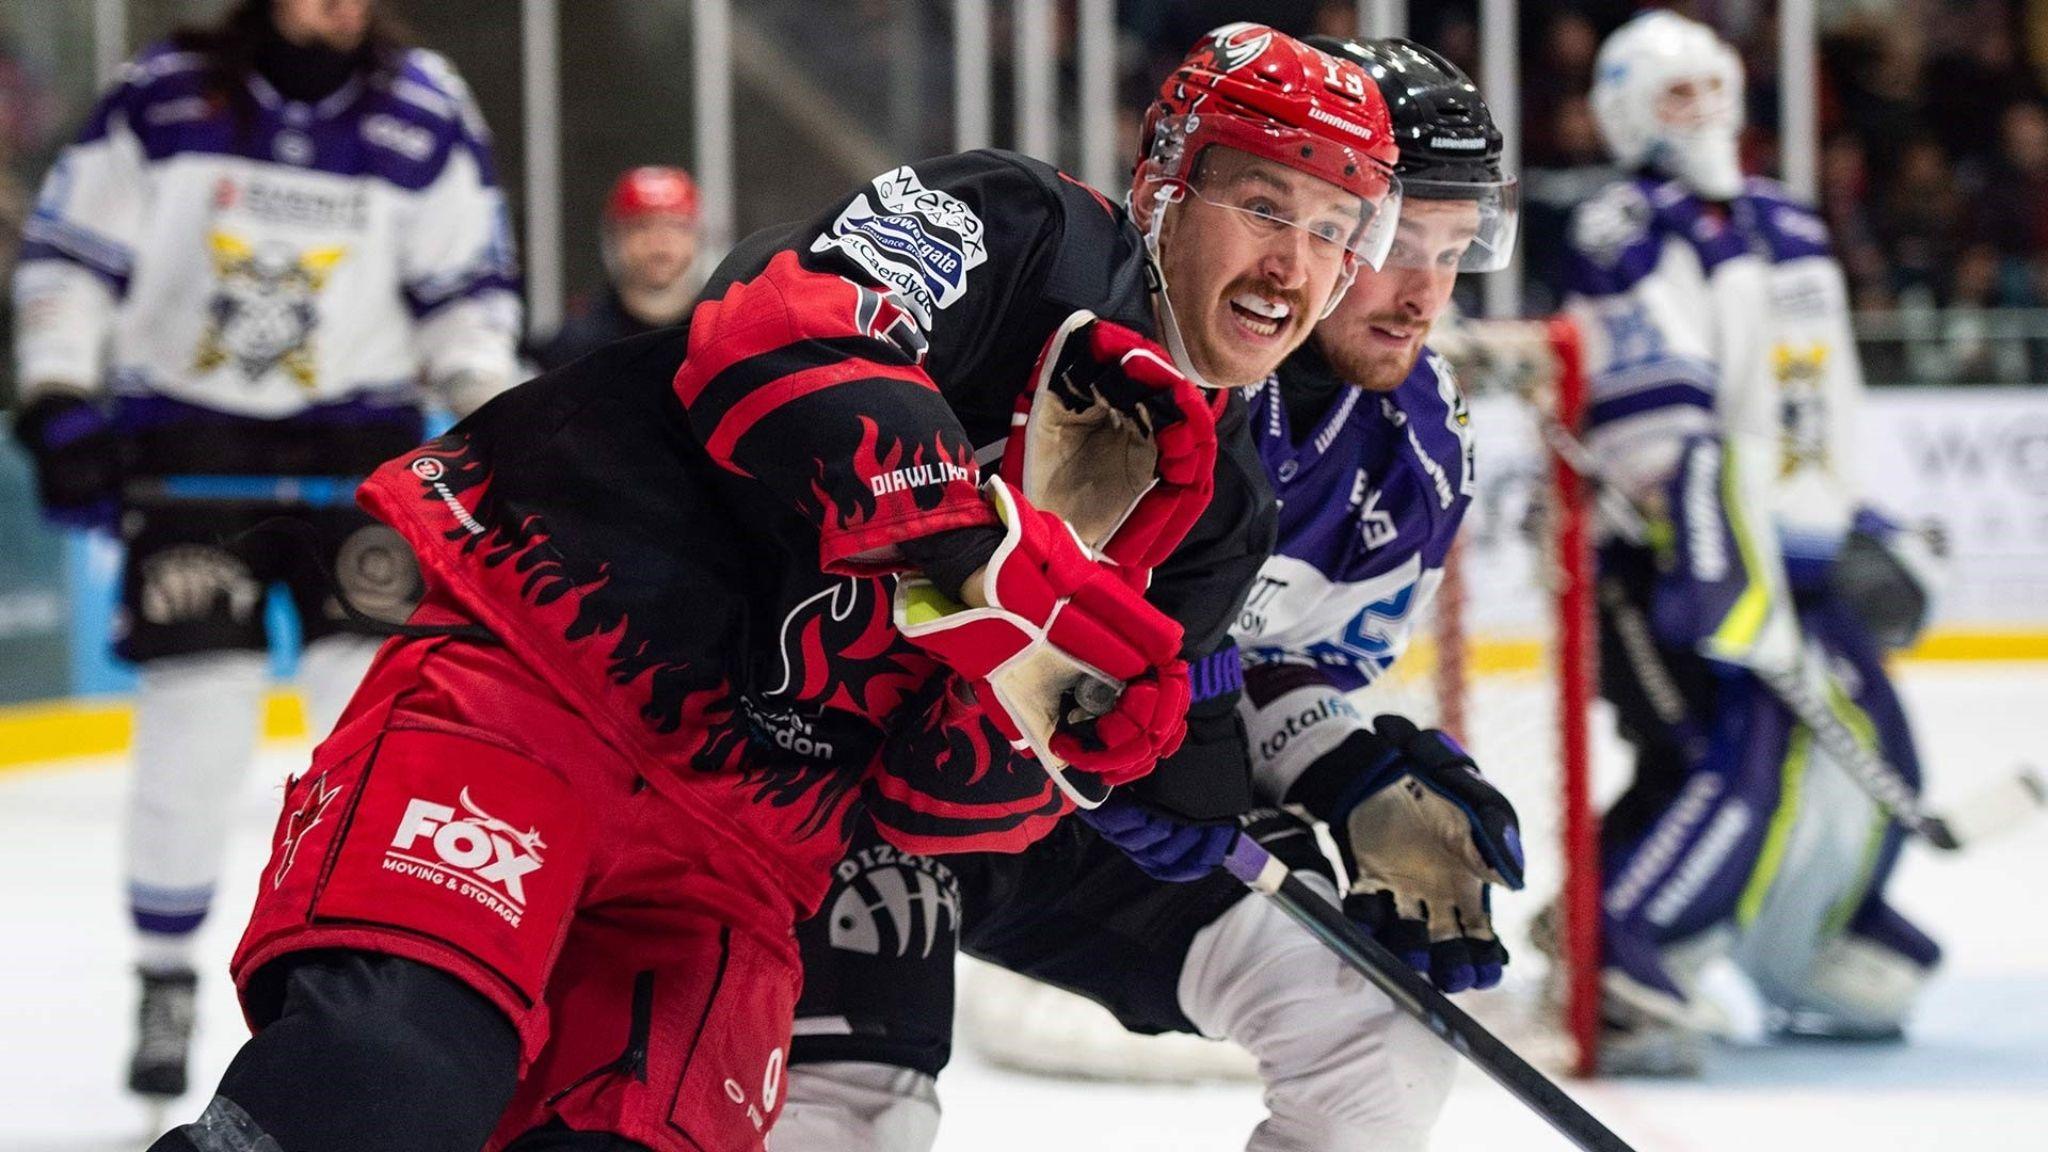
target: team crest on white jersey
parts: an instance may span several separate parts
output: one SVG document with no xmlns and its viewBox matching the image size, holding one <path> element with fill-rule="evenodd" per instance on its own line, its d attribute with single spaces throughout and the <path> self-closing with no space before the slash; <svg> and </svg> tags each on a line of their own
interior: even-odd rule
<svg viewBox="0 0 2048 1152">
<path fill-rule="evenodd" d="M 276 368 L 309 393 L 316 387 L 314 340 L 318 320 L 317 299 L 335 266 L 347 252 L 340 245 L 300 251 L 280 242 L 253 243 L 217 230 L 210 236 L 216 291 L 207 306 L 207 320 L 194 363 L 195 371 L 208 372 L 232 364 L 253 384 Z"/>
<path fill-rule="evenodd" d="M 1781 477 L 1812 468 L 1824 469 L 1828 466 L 1827 415 L 1824 380 L 1828 348 L 1819 342 L 1798 348 L 1781 342 L 1772 349 L 1772 364 L 1780 395 Z"/>
</svg>

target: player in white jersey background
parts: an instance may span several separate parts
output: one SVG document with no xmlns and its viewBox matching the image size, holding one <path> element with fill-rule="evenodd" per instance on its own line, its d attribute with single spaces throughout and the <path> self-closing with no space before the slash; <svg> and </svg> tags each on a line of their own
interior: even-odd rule
<svg viewBox="0 0 2048 1152">
<path fill-rule="evenodd" d="M 1630 174 L 1579 208 L 1571 225 L 1567 309 L 1583 331 L 1591 396 L 1585 436 L 1604 482 L 1617 487 L 1640 516 L 1602 526 L 1602 683 L 1637 754 L 1635 781 L 1602 824 L 1605 949 L 1602 1062 L 1615 1071 L 1684 1073 L 1699 1070 L 1716 1014 L 1696 996 L 1695 979 L 1709 958 L 1731 954 L 1770 1003 L 1780 1031 L 1855 1039 L 1896 1038 L 1940 949 L 1883 899 L 1904 835 L 1781 700 L 1782 683 L 1813 683 L 1829 719 L 1884 755 L 1916 789 L 1920 771 L 1910 731 L 1881 659 L 1912 640 L 1928 616 L 1931 542 L 1876 513 L 1858 489 L 1852 459 L 1855 414 L 1863 388 L 1842 274 L 1819 216 L 1776 184 L 1742 175 L 1737 154 L 1743 78 L 1737 57 L 1709 28 L 1661 11 L 1631 20 L 1601 47 L 1591 102 L 1607 145 Z"/>
<path fill-rule="evenodd" d="M 323 736 L 357 683 L 378 640 L 348 617 L 322 566 L 356 606 L 401 619 L 417 594 L 418 575 L 401 541 L 353 507 L 354 478 L 421 439 L 424 384 L 460 414 L 512 383 L 519 314 L 514 257 L 484 129 L 464 86 L 441 57 L 410 47 L 373 0 L 242 0 L 214 28 L 185 30 L 129 62 L 44 180 L 16 273 L 19 439 L 32 455 L 46 515 L 69 524 L 116 528 L 127 547 L 117 649 L 140 666 L 127 864 L 144 998 L 130 1089 L 154 1097 L 183 1092 L 195 976 L 192 937 L 210 905 L 235 790 L 252 763 L 266 673 L 264 599 L 274 583 L 289 591 L 307 641 L 300 664 L 312 730 Z M 297 521 L 307 541 L 246 531 L 277 514 Z"/>
<path fill-rule="evenodd" d="M 1463 402 L 1447 366 L 1422 343 L 1448 303 L 1459 271 L 1503 266 L 1515 240 L 1516 183 L 1500 171 L 1501 137 L 1471 81 L 1438 54 L 1404 40 L 1354 42 L 1315 37 L 1308 43 L 1366 68 L 1392 110 L 1406 199 L 1385 268 L 1365 271 L 1307 344 L 1253 392 L 1249 418 L 1264 470 L 1279 494 L 1279 537 L 1233 633 L 1239 645 L 1191 671 L 1197 701 L 1242 682 L 1256 802 L 1297 804 L 1334 826 L 1347 870 L 1348 908 L 1448 991 L 1493 984 L 1507 958 L 1490 927 L 1487 885 L 1521 880 L 1514 812 L 1449 738 L 1388 716 L 1369 726 L 1344 697 L 1393 663 L 1441 576 L 1441 566 L 1469 499 L 1472 463 Z M 951 1056 L 954 948 L 1101 1002 L 1130 1030 L 1227 1036 L 1258 1058 L 1270 1114 L 1249 1137 L 1250 1149 L 1424 1148 L 1452 1081 L 1454 1054 L 1278 911 L 1188 852 L 1179 819 L 1139 812 L 1137 822 L 1105 835 L 1070 820 L 1024 853 L 917 857 L 857 837 L 818 916 L 798 928 L 805 969 L 783 1118 L 769 1139 L 773 1152 L 920 1151 L 935 1142 L 939 1112 L 936 1080 Z M 1270 848 L 1327 885 L 1332 868 L 1296 816 L 1269 810 L 1256 823 Z M 1010 1044 L 1065 1042 L 1053 1021 L 1039 1034 L 1023 1019 Z M 1047 1050 L 1036 1065 L 1061 1068 L 1061 1053 Z"/>
</svg>

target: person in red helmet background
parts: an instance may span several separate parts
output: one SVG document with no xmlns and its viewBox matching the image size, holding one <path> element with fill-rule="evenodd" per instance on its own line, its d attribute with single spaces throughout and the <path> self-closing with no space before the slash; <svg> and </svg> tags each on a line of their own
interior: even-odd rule
<svg viewBox="0 0 2048 1152">
<path fill-rule="evenodd" d="M 1020 851 L 1109 788 L 1184 818 L 1233 817 L 1250 798 L 1229 628 L 1273 540 L 1273 509 L 1240 393 L 1272 372 L 1367 264 L 1385 258 L 1400 206 L 1389 110 L 1364 71 L 1259 25 L 1232 25 L 1205 38 L 1176 83 L 1211 94 L 1201 115 L 1162 125 L 1130 214 L 1041 160 L 988 149 L 900 165 L 840 197 L 816 217 L 756 233 L 721 261 L 685 324 L 627 339 L 518 386 L 438 439 L 384 464 L 359 496 L 417 552 L 427 588 L 421 610 L 379 657 L 341 724 L 289 790 L 233 971 L 253 1031 L 199 1118 L 159 1139 L 153 1152 L 760 1150 L 782 1107 L 799 971 L 794 926 L 817 909 L 854 834 L 877 830 L 895 852 Z M 1079 708 L 1080 690 L 1107 686 L 1101 707 Z"/>
<path fill-rule="evenodd" d="M 694 182 L 684 169 L 667 166 L 641 166 L 624 171 L 607 194 L 603 215 L 601 246 L 608 281 L 597 298 L 584 310 L 569 317 L 551 337 L 532 351 L 541 370 L 553 370 L 613 342 L 683 322 L 693 301 L 699 279 L 691 275 L 698 247 L 699 196 Z"/>
</svg>

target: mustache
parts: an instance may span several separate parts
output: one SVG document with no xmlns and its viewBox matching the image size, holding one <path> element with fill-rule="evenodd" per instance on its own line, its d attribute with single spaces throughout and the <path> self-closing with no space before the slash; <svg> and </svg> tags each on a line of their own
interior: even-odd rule
<svg viewBox="0 0 2048 1152">
<path fill-rule="evenodd" d="M 1362 319 L 1364 324 L 1398 330 L 1409 330 L 1412 334 L 1419 331 L 1426 332 L 1430 324 L 1408 314 L 1399 312 L 1385 312 L 1372 314 Z"/>
<path fill-rule="evenodd" d="M 1276 289 L 1266 280 L 1255 276 L 1234 281 L 1226 287 L 1222 297 L 1227 301 L 1242 293 L 1251 293 L 1269 300 L 1278 300 L 1289 305 L 1290 318 L 1307 315 L 1308 303 L 1306 294 L 1298 290 Z"/>
</svg>

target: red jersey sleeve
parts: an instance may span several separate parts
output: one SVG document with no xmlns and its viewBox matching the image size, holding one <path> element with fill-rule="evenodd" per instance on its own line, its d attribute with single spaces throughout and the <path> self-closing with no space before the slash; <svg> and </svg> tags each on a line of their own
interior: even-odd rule
<svg viewBox="0 0 2048 1152">
<path fill-rule="evenodd" d="M 692 315 L 688 352 L 673 384 L 691 426 L 716 465 L 768 486 L 818 528 L 821 567 L 828 571 L 863 574 L 892 570 L 902 563 L 894 547 L 900 541 L 948 529 L 995 523 L 993 513 L 979 494 L 973 445 L 923 365 L 924 338 L 898 295 L 829 271 L 806 269 L 793 249 L 777 252 L 757 275 L 733 282 L 720 297 L 701 303 Z"/>
</svg>

